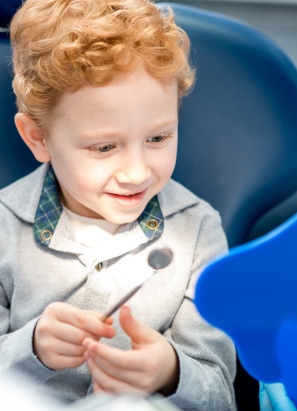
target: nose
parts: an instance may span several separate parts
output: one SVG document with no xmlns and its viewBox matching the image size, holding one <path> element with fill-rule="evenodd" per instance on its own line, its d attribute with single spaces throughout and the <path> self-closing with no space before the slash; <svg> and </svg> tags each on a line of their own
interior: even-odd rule
<svg viewBox="0 0 297 411">
<path fill-rule="evenodd" d="M 119 183 L 132 184 L 137 185 L 135 184 L 140 184 L 149 179 L 151 175 L 151 169 L 149 165 L 145 155 L 140 151 L 138 150 L 132 153 L 130 152 L 123 157 L 121 163 L 116 172 L 115 175 L 116 178 Z"/>
</svg>

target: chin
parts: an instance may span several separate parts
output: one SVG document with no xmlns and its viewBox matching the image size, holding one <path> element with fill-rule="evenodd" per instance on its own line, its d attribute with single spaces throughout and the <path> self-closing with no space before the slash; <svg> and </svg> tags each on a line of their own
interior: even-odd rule
<svg viewBox="0 0 297 411">
<path fill-rule="evenodd" d="M 110 219 L 108 216 L 104 218 L 114 224 L 122 225 L 131 223 L 137 220 L 140 215 L 141 215 L 142 211 L 138 214 L 132 215 L 126 215 L 120 216 L 117 218 L 113 217 L 115 216 L 110 216 Z"/>
</svg>

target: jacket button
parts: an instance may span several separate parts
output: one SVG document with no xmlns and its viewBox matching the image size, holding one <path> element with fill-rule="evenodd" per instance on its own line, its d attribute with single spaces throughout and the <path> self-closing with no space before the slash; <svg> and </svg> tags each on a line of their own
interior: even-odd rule
<svg viewBox="0 0 297 411">
<path fill-rule="evenodd" d="M 147 221 L 146 225 L 149 229 L 153 230 L 157 229 L 159 225 L 157 221 L 153 219 L 151 219 Z"/>
<path fill-rule="evenodd" d="M 96 265 L 95 267 L 96 271 L 100 272 L 103 266 L 102 262 L 101 262 L 97 264 Z"/>
<path fill-rule="evenodd" d="M 41 236 L 42 240 L 47 241 L 51 240 L 52 236 L 52 232 L 49 230 L 44 230 L 41 232 Z"/>
</svg>

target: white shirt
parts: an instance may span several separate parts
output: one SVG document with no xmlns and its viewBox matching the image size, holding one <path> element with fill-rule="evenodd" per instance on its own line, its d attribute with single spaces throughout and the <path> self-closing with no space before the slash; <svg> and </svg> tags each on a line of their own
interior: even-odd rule
<svg viewBox="0 0 297 411">
<path fill-rule="evenodd" d="M 104 219 L 94 218 L 87 217 L 79 215 L 71 211 L 64 206 L 62 207 L 68 216 L 70 221 L 72 230 L 77 241 L 82 245 L 92 249 L 101 250 L 114 240 L 114 235 L 117 231 L 120 225 L 111 222 Z"/>
</svg>

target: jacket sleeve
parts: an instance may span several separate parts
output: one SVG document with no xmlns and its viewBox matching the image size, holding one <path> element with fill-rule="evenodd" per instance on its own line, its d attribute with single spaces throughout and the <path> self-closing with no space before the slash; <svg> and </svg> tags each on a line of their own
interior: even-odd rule
<svg viewBox="0 0 297 411">
<path fill-rule="evenodd" d="M 210 213 L 206 215 L 201 224 L 197 240 L 195 256 L 193 263 L 191 277 L 183 300 L 170 328 L 166 331 L 165 335 L 174 347 L 178 356 L 180 371 L 179 383 L 176 392 L 169 399 L 183 409 L 199 411 L 236 410 L 233 386 L 236 370 L 236 353 L 233 343 L 224 333 L 205 322 L 198 312 L 193 301 L 197 280 L 204 265 L 218 254 L 226 252 L 227 248 L 226 239 L 222 229 L 219 215 Z"/>
<path fill-rule="evenodd" d="M 0 264 L 0 359 L 0 372 L 5 372 L 9 371 L 16 372 L 25 373 L 34 379 L 37 374 L 40 381 L 45 380 L 51 376 L 53 372 L 43 365 L 35 356 L 33 350 L 33 335 L 35 327 L 39 317 L 34 318 L 34 316 L 22 327 L 18 329 L 13 329 L 12 325 L 12 318 L 21 317 L 22 313 L 26 308 L 15 301 L 14 294 L 14 289 L 19 283 L 18 279 L 11 275 L 14 265 L 11 256 L 12 254 L 10 250 L 13 249 L 11 239 L 7 240 L 8 234 L 8 227 L 4 227 L 5 236 L 1 236 L 0 241 L 0 251 L 1 255 Z M 26 294 L 26 290 L 21 287 L 20 292 Z M 18 309 L 13 309 L 18 303 Z M 1 211 L 3 215 L 3 209 Z"/>
<path fill-rule="evenodd" d="M 13 332 L 9 332 L 10 309 L 7 305 L 5 296 L 2 285 L 0 287 L 0 355 L 1 359 L 0 368 L 0 372 L 14 371 L 18 373 L 25 373 L 34 379 L 38 375 L 38 380 L 45 380 L 55 374 L 55 371 L 51 370 L 46 367 L 38 360 L 33 351 L 33 334 L 38 318 L 30 321 L 23 327 Z"/>
</svg>

